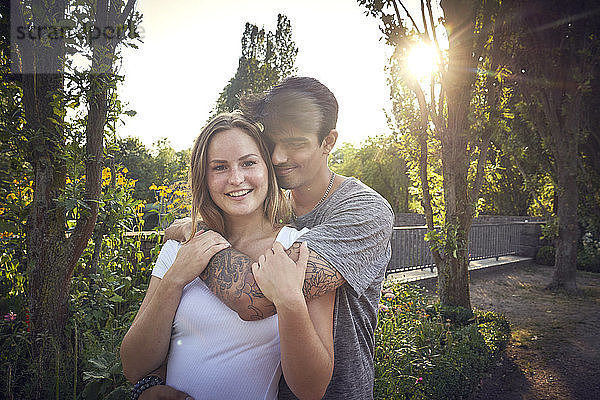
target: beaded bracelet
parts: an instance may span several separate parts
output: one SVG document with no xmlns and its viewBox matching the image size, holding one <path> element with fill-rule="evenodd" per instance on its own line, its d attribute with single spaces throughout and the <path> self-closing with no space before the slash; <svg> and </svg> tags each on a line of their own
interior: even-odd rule
<svg viewBox="0 0 600 400">
<path fill-rule="evenodd" d="M 165 385 L 165 381 L 159 376 L 155 375 L 149 375 L 140 379 L 134 386 L 131 393 L 130 400 L 137 400 L 144 390 L 148 389 L 150 387 L 158 385 Z"/>
</svg>

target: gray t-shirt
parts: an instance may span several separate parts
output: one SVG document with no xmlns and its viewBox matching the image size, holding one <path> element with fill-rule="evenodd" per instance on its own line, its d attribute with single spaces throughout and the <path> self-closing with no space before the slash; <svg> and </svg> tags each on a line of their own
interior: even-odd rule
<svg viewBox="0 0 600 400">
<path fill-rule="evenodd" d="M 363 400 L 373 398 L 374 368 L 374 332 L 377 321 L 377 314 L 382 282 L 391 254 L 390 240 L 392 233 L 394 216 L 390 205 L 381 195 L 354 178 L 347 178 L 335 192 L 318 207 L 307 214 L 297 218 L 295 224 L 297 229 L 308 227 L 310 231 L 302 236 L 302 241 L 307 241 L 309 248 L 317 253 L 338 271 L 346 281 L 336 292 L 333 327 L 334 343 L 334 369 L 332 379 L 323 399 Z M 279 387 L 279 399 L 296 399 L 282 376 Z"/>
</svg>

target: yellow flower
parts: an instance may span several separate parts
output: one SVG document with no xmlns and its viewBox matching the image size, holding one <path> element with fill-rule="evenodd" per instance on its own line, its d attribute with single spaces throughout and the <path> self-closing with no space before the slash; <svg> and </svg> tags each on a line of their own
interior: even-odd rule
<svg viewBox="0 0 600 400">
<path fill-rule="evenodd" d="M 105 167 L 102 171 L 102 179 L 110 179 L 111 175 L 111 171 L 109 167 Z"/>
<path fill-rule="evenodd" d="M 144 214 L 143 212 L 139 212 L 138 214 L 137 212 L 137 216 L 140 218 L 142 218 Z"/>
<path fill-rule="evenodd" d="M 127 174 L 128 172 L 128 170 L 125 166 L 122 170 L 122 173 Z"/>
<path fill-rule="evenodd" d="M 146 269 L 143 267 L 141 267 L 141 271 L 145 271 Z"/>
<path fill-rule="evenodd" d="M 9 193 L 6 198 L 7 201 L 15 200 L 16 199 L 16 195 L 13 193 Z"/>
<path fill-rule="evenodd" d="M 68 177 L 66 177 L 66 182 L 67 184 L 71 184 L 72 182 L 70 178 Z"/>
</svg>

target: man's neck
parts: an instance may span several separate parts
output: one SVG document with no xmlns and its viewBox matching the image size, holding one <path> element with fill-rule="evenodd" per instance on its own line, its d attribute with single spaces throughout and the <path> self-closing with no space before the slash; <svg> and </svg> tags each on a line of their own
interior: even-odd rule
<svg viewBox="0 0 600 400">
<path fill-rule="evenodd" d="M 328 168 L 324 168 L 324 170 L 317 175 L 314 180 L 310 182 L 310 183 L 294 189 L 291 192 L 295 214 L 299 216 L 306 214 L 312 210 L 320 201 L 323 197 L 331 181 L 332 173 Z M 328 195 L 331 194 L 338 185 L 335 181 L 333 186 L 330 190 Z"/>
</svg>

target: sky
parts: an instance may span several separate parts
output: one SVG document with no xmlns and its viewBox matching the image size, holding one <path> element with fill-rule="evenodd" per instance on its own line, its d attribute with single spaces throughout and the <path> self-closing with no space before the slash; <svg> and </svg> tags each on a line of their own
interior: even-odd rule
<svg viewBox="0 0 600 400">
<path fill-rule="evenodd" d="M 252 1 L 232 0 L 211 1 L 203 0 L 138 0 L 137 8 L 143 15 L 140 33 L 144 39 L 138 50 L 125 49 L 122 71 L 126 78 L 120 93 L 121 99 L 137 112 L 136 117 L 125 117 L 125 125 L 119 130 L 123 136 L 138 136 L 147 147 L 161 137 L 168 137 L 173 148 L 180 150 L 190 147 L 206 121 L 219 94 L 235 73 L 241 51 L 241 38 L 246 21 L 274 32 L 278 13 L 283 13 L 291 20 L 293 38 L 299 50 L 296 60 L 297 75 L 317 78 L 331 90 L 337 98 L 340 108 L 338 122 L 339 141 L 358 145 L 369 136 L 389 133 L 384 110 L 390 107 L 384 67 L 391 51 L 384 43 L 376 19 L 365 15 L 364 10 L 355 0 L 282 0 L 276 1 L 256 0 Z"/>
</svg>

